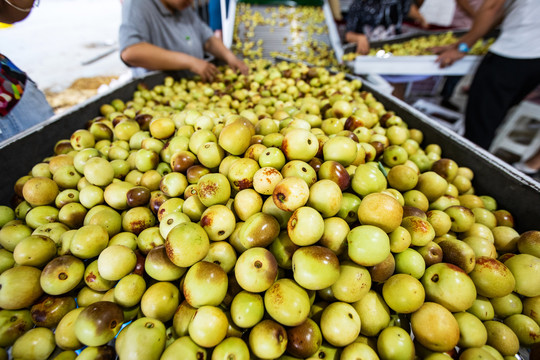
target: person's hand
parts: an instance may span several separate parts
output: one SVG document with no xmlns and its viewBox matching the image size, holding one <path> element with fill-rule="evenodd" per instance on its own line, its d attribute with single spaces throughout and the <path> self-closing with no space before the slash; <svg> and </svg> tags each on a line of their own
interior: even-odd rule
<svg viewBox="0 0 540 360">
<path fill-rule="evenodd" d="M 410 7 L 408 15 L 414 22 L 417 25 L 426 30 L 429 26 L 428 22 L 426 21 L 424 17 L 419 10 L 418 6 L 417 4 L 413 2 Z"/>
<path fill-rule="evenodd" d="M 427 50 L 433 53 L 438 55 L 453 47 L 455 47 L 455 45 L 445 45 L 443 46 L 436 46 L 428 48 Z"/>
<path fill-rule="evenodd" d="M 429 24 L 424 17 L 420 14 L 419 14 L 418 18 L 415 19 L 415 23 L 423 29 L 427 29 L 429 28 Z"/>
<path fill-rule="evenodd" d="M 358 54 L 365 55 L 369 53 L 370 48 L 369 41 L 366 35 L 360 34 L 356 39 L 356 45 L 357 43 L 356 52 Z"/>
<path fill-rule="evenodd" d="M 228 64 L 231 68 L 232 70 L 237 71 L 244 75 L 248 75 L 249 71 L 249 67 L 241 60 L 236 57 L 235 58 L 231 60 Z"/>
<path fill-rule="evenodd" d="M 447 67 L 451 65 L 456 61 L 462 59 L 466 54 L 458 51 L 457 47 L 453 45 L 438 47 L 431 48 L 431 51 L 439 55 L 436 60 L 436 64 L 437 62 L 441 68 Z"/>
<path fill-rule="evenodd" d="M 190 70 L 195 73 L 201 76 L 202 80 L 206 82 L 212 81 L 218 73 L 219 71 L 215 65 L 204 60 L 197 59 L 193 62 Z"/>
</svg>

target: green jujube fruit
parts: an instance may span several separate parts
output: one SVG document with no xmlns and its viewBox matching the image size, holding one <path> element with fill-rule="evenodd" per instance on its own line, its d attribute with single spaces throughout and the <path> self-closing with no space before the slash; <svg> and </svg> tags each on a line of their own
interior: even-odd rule
<svg viewBox="0 0 540 360">
<path fill-rule="evenodd" d="M 166 335 L 166 329 L 161 321 L 154 319 L 145 317 L 141 317 L 130 324 L 121 331 L 118 336 L 115 343 L 115 349 L 120 359 L 147 360 L 159 360 L 165 347 Z"/>
<path fill-rule="evenodd" d="M 77 305 L 74 298 L 70 296 L 57 297 L 55 296 L 45 296 L 31 307 L 31 315 L 36 326 L 41 327 L 54 328 L 64 316 L 66 314 L 70 311 L 76 308 Z"/>
<path fill-rule="evenodd" d="M 75 323 L 79 315 L 86 307 L 80 307 L 70 311 L 61 319 L 56 328 L 54 334 L 56 343 L 58 347 L 64 350 L 76 350 L 82 347 L 83 345 L 76 336 L 75 331 Z"/>
<path fill-rule="evenodd" d="M 98 267 L 98 262 L 99 261 L 95 260 L 90 263 L 87 266 L 84 273 L 84 281 L 89 288 L 96 291 L 102 291 L 100 292 L 106 291 L 110 289 L 115 285 L 115 281 L 108 280 L 103 278 L 100 273 Z"/>
<path fill-rule="evenodd" d="M 250 360 L 250 354 L 249 349 L 247 345 L 241 338 L 235 337 L 229 337 L 225 339 L 213 349 L 211 360 L 225 360 L 229 359 L 240 360 Z"/>
<path fill-rule="evenodd" d="M 103 250 L 98 257 L 97 264 L 99 272 L 103 278 L 112 281 L 116 281 L 121 279 L 133 271 L 137 263 L 137 256 L 133 250 L 123 245 L 112 245 Z"/>
<path fill-rule="evenodd" d="M 0 274 L 9 269 L 12 268 L 15 263 L 15 261 L 13 257 L 13 253 L 5 249 L 0 249 Z"/>
<path fill-rule="evenodd" d="M 52 260 L 47 264 L 41 273 L 40 280 L 40 284 L 43 291 L 50 295 L 59 295 L 64 294 L 72 290 L 79 284 L 83 277 L 85 269 L 84 264 L 80 259 L 71 255 L 63 255 Z"/>
<path fill-rule="evenodd" d="M 78 355 L 75 351 L 71 350 L 67 350 L 61 352 L 52 359 L 55 360 L 74 360 L 76 359 Z"/>
<path fill-rule="evenodd" d="M 14 310 L 26 308 L 30 306 L 42 295 L 43 291 L 39 283 L 42 273 L 38 268 L 27 266 L 18 266 L 7 270 L 0 274 L 0 308 L 10 310 Z"/>
<path fill-rule="evenodd" d="M 514 314 L 504 319 L 504 323 L 515 333 L 518 338 L 521 345 L 526 347 L 530 347 L 539 342 L 540 342 L 540 326 L 533 319 L 526 315 L 522 314 Z"/>
<path fill-rule="evenodd" d="M 7 348 L 13 344 L 17 338 L 21 336 L 34 326 L 30 311 L 26 309 L 20 310 L 4 310 L 0 310 L 0 347 L 4 347 Z"/>
<path fill-rule="evenodd" d="M 16 246 L 13 252 L 13 258 L 18 265 L 25 265 L 37 267 L 39 268 L 43 266 L 56 255 L 57 248 L 55 242 L 49 237 L 41 235 L 30 235 L 19 242 Z"/>
<path fill-rule="evenodd" d="M 455 317 L 458 323 L 460 331 L 460 338 L 458 342 L 458 346 L 462 348 L 479 347 L 483 346 L 487 340 L 487 331 L 481 320 L 472 314 L 465 312 L 454 313 L 454 317 Z"/>
<path fill-rule="evenodd" d="M 503 323 L 498 321 L 491 320 L 484 322 L 488 335 L 486 344 L 491 346 L 495 348 L 501 355 L 506 356 L 514 356 L 518 352 L 519 348 L 519 340 L 517 336 L 510 327 Z"/>
<path fill-rule="evenodd" d="M 181 278 L 181 276 L 188 270 L 184 267 L 179 267 L 172 262 L 167 255 L 165 246 L 157 246 L 151 250 L 146 256 L 144 265 L 146 274 L 158 281 L 173 281 Z"/>
<path fill-rule="evenodd" d="M 75 335 L 80 342 L 88 346 L 101 346 L 106 344 L 115 337 L 124 322 L 124 318 L 122 310 L 118 305 L 112 302 L 104 301 L 99 301 L 88 306 L 80 313 L 75 322 Z"/>
<path fill-rule="evenodd" d="M 131 307 L 137 305 L 142 297 L 146 289 L 146 283 L 144 279 L 141 275 L 133 274 L 129 274 L 121 279 L 116 285 L 114 289 L 114 299 L 116 303 L 123 307 Z"/>
<path fill-rule="evenodd" d="M 113 347 L 109 345 L 105 345 L 103 346 L 99 346 L 97 347 L 91 346 L 84 348 L 76 358 L 78 360 L 97 360 L 95 359 L 104 360 L 115 359 L 116 355 L 115 351 Z"/>
<path fill-rule="evenodd" d="M 56 345 L 53 332 L 49 328 L 37 327 L 28 331 L 16 340 L 12 348 L 12 355 L 14 359 L 29 360 L 46 360 L 54 350 Z"/>
<path fill-rule="evenodd" d="M 101 225 L 85 225 L 78 229 L 71 240 L 70 247 L 71 253 L 81 259 L 88 259 L 97 256 L 107 247 L 109 240 L 109 236 L 106 230 Z"/>
</svg>

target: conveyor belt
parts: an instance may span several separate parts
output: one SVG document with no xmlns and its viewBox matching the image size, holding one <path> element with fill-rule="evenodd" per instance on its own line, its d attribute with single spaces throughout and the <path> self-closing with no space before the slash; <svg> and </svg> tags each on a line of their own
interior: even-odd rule
<svg viewBox="0 0 540 360">
<path fill-rule="evenodd" d="M 333 19 L 328 13 L 326 3 L 322 6 L 296 6 L 288 4 L 252 4 L 243 2 L 235 4 L 231 48 L 235 54 L 244 59 L 266 59 L 273 60 L 277 57 L 303 61 L 315 65 L 329 67 L 338 65 L 341 58 L 342 50 Z"/>
</svg>

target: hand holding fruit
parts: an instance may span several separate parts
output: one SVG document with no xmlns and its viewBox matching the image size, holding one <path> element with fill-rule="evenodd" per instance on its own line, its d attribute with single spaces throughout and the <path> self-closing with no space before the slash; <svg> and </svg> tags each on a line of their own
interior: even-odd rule
<svg viewBox="0 0 540 360">
<path fill-rule="evenodd" d="M 358 54 L 365 55 L 369 53 L 370 48 L 369 41 L 366 35 L 352 32 L 347 32 L 346 37 L 346 41 L 356 43 L 357 47 L 356 48 L 356 53 Z"/>
<path fill-rule="evenodd" d="M 211 63 L 201 59 L 195 59 L 191 66 L 191 71 L 201 76 L 202 80 L 206 82 L 213 81 L 216 75 L 219 71 L 215 65 Z"/>
<path fill-rule="evenodd" d="M 249 71 L 249 67 L 241 60 L 235 57 L 230 61 L 228 61 L 228 65 L 231 66 L 229 67 L 235 71 L 239 71 L 240 73 L 244 75 L 248 75 Z"/>
<path fill-rule="evenodd" d="M 356 40 L 357 46 L 356 52 L 364 55 L 368 53 L 370 48 L 369 42 L 368 38 L 364 35 L 359 35 Z"/>
</svg>

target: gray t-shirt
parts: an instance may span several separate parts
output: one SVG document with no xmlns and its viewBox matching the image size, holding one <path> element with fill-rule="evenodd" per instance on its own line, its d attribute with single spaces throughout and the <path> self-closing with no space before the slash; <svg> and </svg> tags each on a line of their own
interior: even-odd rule
<svg viewBox="0 0 540 360">
<path fill-rule="evenodd" d="M 204 55 L 203 45 L 213 34 L 209 26 L 202 21 L 194 9 L 189 7 L 184 10 L 172 12 L 167 9 L 160 0 L 124 0 L 122 11 L 122 21 L 119 32 L 119 38 L 120 52 L 132 45 L 142 42 L 146 42 L 170 50 L 182 52 L 202 59 Z"/>
</svg>

